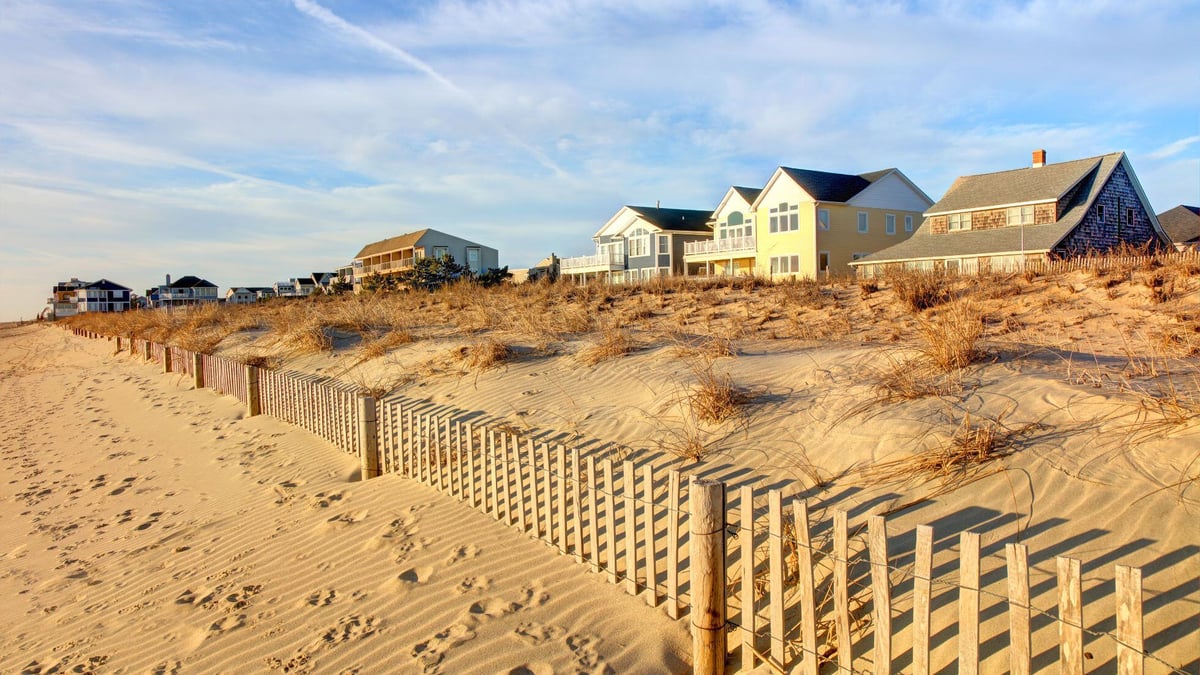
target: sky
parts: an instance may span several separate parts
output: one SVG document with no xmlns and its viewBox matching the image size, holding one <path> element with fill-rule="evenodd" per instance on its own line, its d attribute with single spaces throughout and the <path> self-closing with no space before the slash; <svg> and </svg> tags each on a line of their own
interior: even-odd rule
<svg viewBox="0 0 1200 675">
<path fill-rule="evenodd" d="M 1034 149 L 1046 148 L 1050 163 L 1125 150 L 1155 211 L 1200 200 L 1200 2 L 1146 0 L 909 1 L 651 0 L 214 0 L 0 1 L 0 321 L 35 318 L 57 280 L 107 278 L 142 292 L 165 277 L 193 274 L 227 287 L 261 285 L 347 264 L 364 244 L 429 226 L 499 249 L 501 265 L 524 268 L 547 256 L 592 253 L 592 235 L 624 204 L 713 209 L 730 185 L 761 187 L 778 165 L 850 173 L 897 167 L 936 201 L 957 176 L 1026 167 Z"/>
</svg>

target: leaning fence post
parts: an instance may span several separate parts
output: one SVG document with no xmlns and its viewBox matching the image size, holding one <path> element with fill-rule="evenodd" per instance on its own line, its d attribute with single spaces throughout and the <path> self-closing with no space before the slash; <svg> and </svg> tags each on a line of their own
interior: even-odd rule
<svg viewBox="0 0 1200 675">
<path fill-rule="evenodd" d="M 200 389 L 204 388 L 205 384 L 203 368 L 203 359 L 201 353 L 193 353 L 193 365 L 194 387 L 196 389 Z"/>
<path fill-rule="evenodd" d="M 152 344 L 150 340 L 144 340 L 143 343 L 143 359 L 146 361 L 150 361 L 152 352 Z"/>
<path fill-rule="evenodd" d="M 123 351 L 122 337 L 117 335 L 116 340 L 116 353 L 119 353 Z"/>
<path fill-rule="evenodd" d="M 169 345 L 164 344 L 163 359 L 163 374 L 169 374 L 172 372 L 172 352 Z"/>
<path fill-rule="evenodd" d="M 366 480 L 380 475 L 379 466 L 378 444 L 376 410 L 376 401 L 374 397 L 363 394 L 358 399 L 359 436 L 360 442 L 359 453 L 361 465 L 361 480 Z"/>
<path fill-rule="evenodd" d="M 693 641 L 693 673 L 724 673 L 726 651 L 726 603 L 725 498 L 725 485 L 718 481 L 693 477 L 689 490 L 689 532 L 692 573 L 691 614 Z"/>
<path fill-rule="evenodd" d="M 247 416 L 256 416 L 261 414 L 261 403 L 258 382 L 258 368 L 251 365 L 245 365 L 246 381 Z"/>
</svg>

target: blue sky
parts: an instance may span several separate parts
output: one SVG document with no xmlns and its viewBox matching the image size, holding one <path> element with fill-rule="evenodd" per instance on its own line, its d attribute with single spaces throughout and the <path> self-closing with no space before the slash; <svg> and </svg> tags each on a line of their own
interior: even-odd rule
<svg viewBox="0 0 1200 675">
<path fill-rule="evenodd" d="M 1051 162 L 1126 150 L 1156 212 L 1200 199 L 1200 2 L 1109 1 L 954 2 L 495 0 L 476 1 L 208 0 L 203 2 L 0 0 L 0 321 L 34 317 L 58 279 L 106 277 L 141 291 L 168 275 L 198 274 L 220 285 L 261 285 L 346 263 L 363 244 L 425 226 L 446 230 L 500 249 L 502 264 L 524 267 L 552 252 L 568 255 L 591 252 L 590 236 L 624 203 L 713 209 L 729 184 L 760 186 L 778 165 L 857 173 L 897 166 L 936 200 L 956 176 L 1026 166 L 1035 148 L 1046 148 Z"/>
</svg>

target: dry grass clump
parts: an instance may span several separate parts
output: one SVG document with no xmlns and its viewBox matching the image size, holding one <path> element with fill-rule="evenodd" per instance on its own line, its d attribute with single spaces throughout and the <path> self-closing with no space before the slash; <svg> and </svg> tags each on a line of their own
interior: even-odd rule
<svg viewBox="0 0 1200 675">
<path fill-rule="evenodd" d="M 732 339 L 726 336 L 712 335 L 701 336 L 698 340 L 686 337 L 676 331 L 670 334 L 670 338 L 674 343 L 674 355 L 681 358 L 687 358 L 696 357 L 710 361 L 720 358 L 735 356 Z"/>
<path fill-rule="evenodd" d="M 949 306 L 933 317 L 918 317 L 918 326 L 925 343 L 920 352 L 931 362 L 944 372 L 950 372 L 964 367 L 978 359 L 982 354 L 976 345 L 983 334 L 983 322 L 981 313 L 972 303 L 960 302 Z"/>
<path fill-rule="evenodd" d="M 454 357 L 473 370 L 487 370 L 495 367 L 511 359 L 517 353 L 511 347 L 497 340 L 489 338 L 456 348 L 453 352 Z"/>
<path fill-rule="evenodd" d="M 832 296 L 822 288 L 818 282 L 812 279 L 805 278 L 794 280 L 782 281 L 775 284 L 775 290 L 780 294 L 787 305 L 812 309 L 820 309 L 825 307 L 832 301 Z"/>
<path fill-rule="evenodd" d="M 358 359 L 359 363 L 381 358 L 394 348 L 414 341 L 413 335 L 408 330 L 400 329 L 394 329 L 365 336 L 359 346 L 358 353 Z"/>
<path fill-rule="evenodd" d="M 719 424 L 740 415 L 744 406 L 752 401 L 753 397 L 746 391 L 734 385 L 731 376 L 714 372 L 711 362 L 705 366 L 694 368 L 696 383 L 688 396 L 688 400 L 691 412 L 699 421 L 712 424 Z"/>
<path fill-rule="evenodd" d="M 1004 423 L 1011 409 L 995 417 L 982 416 L 965 413 L 948 436 L 913 455 L 874 464 L 863 471 L 863 478 L 872 483 L 917 483 L 936 482 L 941 493 L 957 488 L 981 476 L 986 465 L 1015 451 L 1021 439 L 1042 426 L 1038 422 L 1014 426 Z M 950 414 L 947 421 L 955 422 L 954 416 Z"/>
<path fill-rule="evenodd" d="M 630 332 L 618 326 L 610 326 L 601 333 L 599 339 L 581 350 L 578 354 L 579 360 L 588 365 L 594 365 L 603 361 L 621 357 L 633 351 L 637 346 Z"/>
<path fill-rule="evenodd" d="M 875 387 L 882 403 L 919 399 L 932 396 L 952 396 L 960 394 L 964 390 L 961 373 L 957 370 L 947 371 L 934 367 L 925 359 L 916 358 L 904 360 L 889 359 L 889 365 L 875 372 Z"/>
<path fill-rule="evenodd" d="M 886 277 L 896 297 L 909 311 L 919 312 L 946 302 L 950 299 L 949 279 L 946 273 L 937 271 L 925 272 L 910 270 L 895 270 L 889 272 Z"/>
</svg>

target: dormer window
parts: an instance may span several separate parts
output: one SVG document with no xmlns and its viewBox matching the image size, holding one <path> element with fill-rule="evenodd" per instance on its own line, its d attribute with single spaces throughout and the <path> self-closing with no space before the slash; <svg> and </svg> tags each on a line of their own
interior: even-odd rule
<svg viewBox="0 0 1200 675">
<path fill-rule="evenodd" d="M 1011 207 L 1007 209 L 1007 225 L 1011 226 L 1030 225 L 1034 224 L 1034 208 L 1031 204 L 1030 206 Z"/>
<path fill-rule="evenodd" d="M 950 214 L 948 220 L 948 231 L 965 231 L 971 229 L 971 212 L 959 213 Z"/>
</svg>

